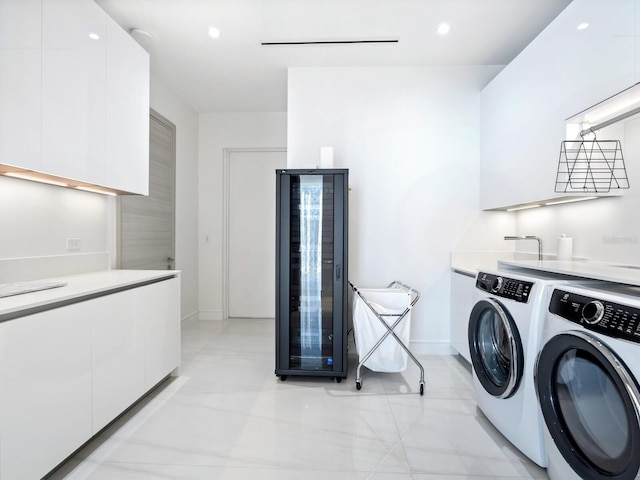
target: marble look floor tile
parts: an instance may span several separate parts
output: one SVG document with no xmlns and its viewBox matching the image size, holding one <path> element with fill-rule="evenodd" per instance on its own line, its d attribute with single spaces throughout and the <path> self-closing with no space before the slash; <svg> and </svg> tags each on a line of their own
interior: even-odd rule
<svg viewBox="0 0 640 480">
<path fill-rule="evenodd" d="M 108 463 L 93 466 L 82 472 L 82 479 L 91 480 L 212 480 L 299 480 L 303 478 L 307 480 L 325 480 L 329 478 L 337 480 L 367 480 L 371 478 L 392 479 L 393 477 L 372 477 L 366 472 L 346 472 L 327 470 L 311 471 L 307 470 L 248 467 L 214 466 L 180 465 L 148 465 L 137 463 Z M 411 475 L 402 477 L 395 477 L 400 480 L 404 478 L 411 479 Z"/>
<path fill-rule="evenodd" d="M 362 390 L 356 390 L 355 379 L 358 360 L 354 348 L 350 346 L 348 379 L 338 383 L 329 378 L 289 376 L 285 382 L 275 376 L 274 320 L 239 319 L 216 322 L 191 319 L 183 323 L 181 377 L 166 381 L 106 429 L 51 475 L 50 480 L 174 479 L 187 480 L 211 479 L 346 480 L 476 480 L 492 478 L 546 478 L 545 472 L 523 457 L 484 417 L 475 404 L 472 379 L 469 367 L 454 356 L 419 356 L 425 371 L 425 395 L 419 396 L 419 368 L 410 360 L 406 371 L 397 373 L 374 372 L 362 367 Z"/>
<path fill-rule="evenodd" d="M 413 479 L 416 480 L 489 480 L 499 478 L 499 480 L 522 480 L 524 479 L 533 480 L 541 477 L 527 476 L 497 476 L 489 475 L 491 476 L 470 474 L 471 475 L 451 475 L 429 474 L 414 474 Z M 542 478 L 546 478 L 546 476 Z"/>
</svg>

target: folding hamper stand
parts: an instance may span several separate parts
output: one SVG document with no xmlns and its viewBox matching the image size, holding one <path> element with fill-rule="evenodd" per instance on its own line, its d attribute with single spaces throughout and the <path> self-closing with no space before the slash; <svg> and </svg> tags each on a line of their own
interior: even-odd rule
<svg viewBox="0 0 640 480">
<path fill-rule="evenodd" d="M 406 370 L 408 355 L 420 370 L 420 395 L 424 394 L 424 370 L 421 364 L 408 348 L 410 325 L 410 312 L 420 297 L 420 293 L 413 288 L 398 281 L 393 281 L 387 288 L 373 289 L 360 289 L 349 282 L 354 294 L 353 319 L 356 347 L 359 357 L 359 362 L 356 373 L 356 387 L 358 391 L 362 388 L 361 369 L 363 365 L 373 371 L 386 372 L 400 372 Z M 383 343 L 388 337 L 393 337 L 397 344 L 390 342 Z M 373 318 L 378 318 L 379 324 Z"/>
</svg>

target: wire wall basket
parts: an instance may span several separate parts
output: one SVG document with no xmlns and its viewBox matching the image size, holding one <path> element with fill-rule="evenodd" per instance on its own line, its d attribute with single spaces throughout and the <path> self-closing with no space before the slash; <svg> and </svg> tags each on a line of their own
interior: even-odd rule
<svg viewBox="0 0 640 480">
<path fill-rule="evenodd" d="M 556 179 L 555 192 L 560 193 L 605 193 L 613 189 L 629 189 L 629 184 L 620 141 L 616 140 L 583 140 L 568 140 L 562 142 Z"/>
</svg>

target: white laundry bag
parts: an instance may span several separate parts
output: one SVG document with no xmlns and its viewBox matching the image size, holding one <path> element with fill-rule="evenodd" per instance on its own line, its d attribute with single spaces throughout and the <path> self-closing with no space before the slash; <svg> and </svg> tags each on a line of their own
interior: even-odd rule
<svg viewBox="0 0 640 480">
<path fill-rule="evenodd" d="M 411 296 L 409 291 L 395 288 L 385 289 L 358 289 L 359 294 L 354 294 L 353 317 L 354 333 L 356 348 L 360 361 L 369 352 L 388 330 L 384 326 L 359 295 L 364 297 L 378 314 L 393 314 L 395 315 L 382 317 L 388 325 L 392 325 L 411 303 Z M 364 366 L 371 370 L 381 372 L 400 372 L 406 370 L 408 355 L 394 337 L 390 334 L 365 362 Z M 410 337 L 410 310 L 393 331 L 408 347 Z"/>
</svg>

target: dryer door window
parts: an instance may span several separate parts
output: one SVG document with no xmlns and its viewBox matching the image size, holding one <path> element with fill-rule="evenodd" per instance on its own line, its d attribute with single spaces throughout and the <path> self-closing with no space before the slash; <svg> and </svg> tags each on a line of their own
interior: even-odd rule
<svg viewBox="0 0 640 480">
<path fill-rule="evenodd" d="M 471 358 L 475 374 L 486 391 L 497 398 L 507 398 L 513 395 L 517 390 L 522 377 L 524 358 L 523 349 L 518 330 L 509 312 L 496 300 L 489 298 L 476 303 L 470 315 L 468 335 Z"/>
<path fill-rule="evenodd" d="M 582 478 L 603 479 L 636 479 L 640 466 L 640 418 L 638 408 L 640 399 L 636 382 L 619 358 L 596 338 L 580 331 L 554 336 L 544 347 L 539 357 L 536 379 L 541 408 L 549 431 L 558 449 L 567 462 Z"/>
</svg>

